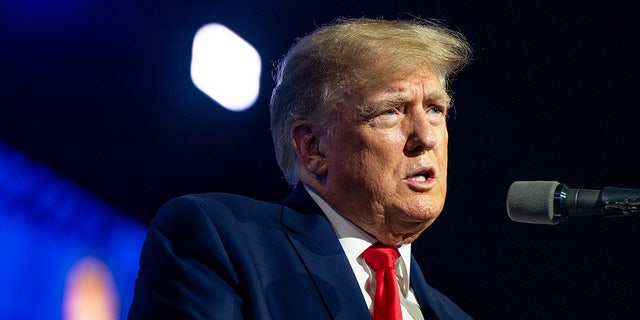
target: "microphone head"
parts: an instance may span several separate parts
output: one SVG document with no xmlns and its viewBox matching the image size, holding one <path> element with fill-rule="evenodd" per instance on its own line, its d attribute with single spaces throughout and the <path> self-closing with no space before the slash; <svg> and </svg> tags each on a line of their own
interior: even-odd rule
<svg viewBox="0 0 640 320">
<path fill-rule="evenodd" d="M 558 223 L 558 219 L 554 219 L 554 194 L 560 183 L 556 181 L 515 181 L 510 187 L 508 191 L 506 205 L 508 214 L 511 220 L 518 222 L 537 224 L 547 224 L 554 225 Z"/>
</svg>

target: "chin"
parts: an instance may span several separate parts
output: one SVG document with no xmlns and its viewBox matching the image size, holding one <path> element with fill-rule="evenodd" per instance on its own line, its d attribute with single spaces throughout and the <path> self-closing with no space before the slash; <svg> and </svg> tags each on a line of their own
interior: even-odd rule
<svg viewBox="0 0 640 320">
<path fill-rule="evenodd" d="M 420 221 L 435 220 L 440 214 L 442 212 L 443 206 L 441 202 L 434 203 L 434 201 L 420 201 L 409 208 L 404 212 L 409 212 L 408 216 L 413 217 L 417 220 Z"/>
</svg>

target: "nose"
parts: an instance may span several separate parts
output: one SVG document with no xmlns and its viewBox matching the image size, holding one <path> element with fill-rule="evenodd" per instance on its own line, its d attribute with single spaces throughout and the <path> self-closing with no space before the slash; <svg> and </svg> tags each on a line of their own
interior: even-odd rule
<svg viewBox="0 0 640 320">
<path fill-rule="evenodd" d="M 430 112 L 421 109 L 414 113 L 411 117 L 407 119 L 409 122 L 408 127 L 409 129 L 405 146 L 405 153 L 409 156 L 414 156 L 422 154 L 432 149 L 437 145 L 438 141 L 437 131 L 433 123 L 430 122 L 427 112 Z"/>
</svg>

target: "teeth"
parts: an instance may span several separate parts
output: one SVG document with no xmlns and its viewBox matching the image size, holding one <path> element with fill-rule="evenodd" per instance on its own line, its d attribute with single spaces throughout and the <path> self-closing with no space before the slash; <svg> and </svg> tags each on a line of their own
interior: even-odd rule
<svg viewBox="0 0 640 320">
<path fill-rule="evenodd" d="M 425 181 L 427 180 L 425 176 L 423 175 L 417 175 L 419 176 L 414 176 L 410 179 L 417 181 Z"/>
</svg>

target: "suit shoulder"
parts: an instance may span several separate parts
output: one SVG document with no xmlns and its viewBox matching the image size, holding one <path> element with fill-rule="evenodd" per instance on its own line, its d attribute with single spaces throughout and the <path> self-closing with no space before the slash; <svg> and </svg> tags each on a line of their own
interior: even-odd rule
<svg viewBox="0 0 640 320">
<path fill-rule="evenodd" d="M 260 223 L 266 223 L 279 221 L 279 216 L 282 209 L 282 205 L 274 202 L 266 202 L 253 199 L 245 196 L 225 193 L 204 193 L 200 194 L 190 194 L 174 198 L 163 204 L 154 218 L 152 224 L 170 221 L 183 220 L 194 222 L 198 220 L 208 220 L 212 222 L 221 222 L 225 221 L 229 223 L 234 221 L 253 220 Z"/>
<path fill-rule="evenodd" d="M 168 202 L 192 202 L 204 206 L 225 206 L 232 209 L 236 208 L 240 208 L 244 210 L 249 209 L 256 209 L 258 208 L 271 209 L 282 206 L 278 203 L 274 202 L 267 202 L 254 199 L 246 196 L 226 193 L 219 193 L 211 192 L 213 193 L 190 194 L 178 197 L 171 200 Z"/>
</svg>

